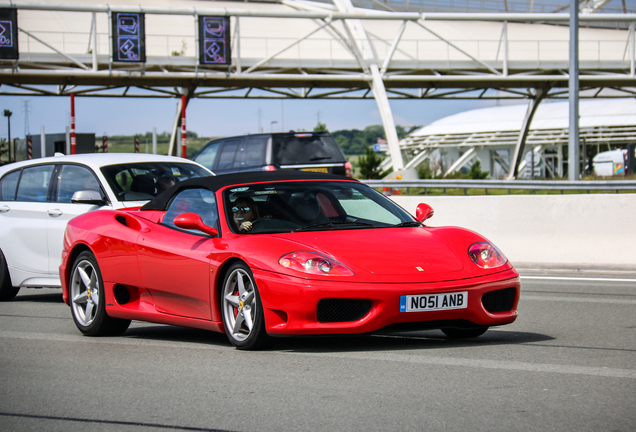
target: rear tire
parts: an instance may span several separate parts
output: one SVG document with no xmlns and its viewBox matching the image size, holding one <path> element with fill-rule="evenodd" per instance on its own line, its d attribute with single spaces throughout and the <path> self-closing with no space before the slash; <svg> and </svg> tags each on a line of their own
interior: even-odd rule
<svg viewBox="0 0 636 432">
<path fill-rule="evenodd" d="M 266 332 L 261 299 L 251 271 L 247 265 L 241 262 L 231 266 L 224 280 L 221 295 L 221 301 L 224 327 L 229 340 L 237 348 L 243 350 L 256 350 L 266 347 L 271 343 L 271 339 Z"/>
<path fill-rule="evenodd" d="M 7 301 L 11 300 L 16 296 L 20 289 L 20 287 L 13 287 L 11 281 L 7 263 L 5 257 L 0 249 L 0 301 Z"/>
<path fill-rule="evenodd" d="M 105 298 L 103 280 L 96 258 L 91 252 L 84 251 L 76 258 L 72 270 L 69 285 L 71 308 L 73 319 L 77 327 L 86 336 L 100 336 L 119 335 L 126 331 L 131 321 L 109 317 L 105 310 Z"/>
<path fill-rule="evenodd" d="M 447 328 L 441 329 L 446 336 L 451 339 L 464 339 L 475 338 L 480 336 L 484 334 L 488 329 L 488 327 L 483 327 L 481 328 L 466 329 L 452 328 Z"/>
</svg>

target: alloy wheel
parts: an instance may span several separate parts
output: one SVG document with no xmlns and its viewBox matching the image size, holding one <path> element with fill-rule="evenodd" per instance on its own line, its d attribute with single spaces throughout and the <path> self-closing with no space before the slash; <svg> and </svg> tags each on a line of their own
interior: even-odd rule
<svg viewBox="0 0 636 432">
<path fill-rule="evenodd" d="M 223 294 L 223 306 L 224 310 L 225 324 L 234 339 L 238 341 L 243 341 L 248 338 L 254 326 L 256 310 L 256 300 L 254 286 L 251 276 L 247 272 L 241 268 L 235 268 L 226 279 Z"/>
<path fill-rule="evenodd" d="M 80 325 L 87 327 L 95 320 L 97 315 L 99 304 L 100 289 L 98 277 L 95 269 L 92 263 L 87 260 L 82 260 L 76 265 L 71 281 L 71 298 L 74 315 Z"/>
</svg>

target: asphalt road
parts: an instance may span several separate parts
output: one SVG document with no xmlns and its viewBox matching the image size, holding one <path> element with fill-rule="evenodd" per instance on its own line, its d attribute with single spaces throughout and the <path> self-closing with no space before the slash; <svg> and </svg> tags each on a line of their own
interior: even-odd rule
<svg viewBox="0 0 636 432">
<path fill-rule="evenodd" d="M 474 341 L 449 341 L 438 331 L 381 336 L 346 338 L 280 339 L 269 352 L 242 352 L 231 348 L 224 335 L 189 329 L 135 322 L 123 336 L 111 338 L 84 338 L 75 327 L 69 310 L 56 290 L 22 290 L 14 302 L 0 303 L 0 431 L 166 431 L 388 431 L 426 430 L 431 431 L 636 431 L 636 275 L 595 275 L 591 277 L 544 273 L 523 277 L 519 319 L 512 325 L 492 329 Z"/>
</svg>

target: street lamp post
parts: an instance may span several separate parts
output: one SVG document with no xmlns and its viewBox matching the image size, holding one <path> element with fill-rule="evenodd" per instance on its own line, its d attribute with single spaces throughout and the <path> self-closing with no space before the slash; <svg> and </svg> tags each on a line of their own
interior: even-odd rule
<svg viewBox="0 0 636 432">
<path fill-rule="evenodd" d="M 12 162 L 11 157 L 11 143 L 10 122 L 10 118 L 12 114 L 11 110 L 5 109 L 3 114 L 6 118 L 7 116 L 8 124 L 8 162 Z M 13 156 L 14 162 L 16 158 L 15 151 L 15 147 L 14 149 L 14 158 Z"/>
<path fill-rule="evenodd" d="M 273 131 L 273 125 L 279 123 L 276 121 L 271 121 L 271 125 L 270 123 L 271 129 L 270 127 L 272 133 Z"/>
</svg>

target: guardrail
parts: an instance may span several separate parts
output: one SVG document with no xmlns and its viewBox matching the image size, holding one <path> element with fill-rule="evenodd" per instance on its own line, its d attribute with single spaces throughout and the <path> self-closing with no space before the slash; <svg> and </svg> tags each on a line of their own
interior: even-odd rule
<svg viewBox="0 0 636 432">
<path fill-rule="evenodd" d="M 600 181 L 571 181 L 555 180 L 551 181 L 541 180 L 485 180 L 421 179 L 417 180 L 360 180 L 373 188 L 403 188 L 444 189 L 463 189 L 466 195 L 468 189 L 484 189 L 487 195 L 489 189 L 508 189 L 509 193 L 513 190 L 535 190 L 566 191 L 606 191 L 616 192 L 628 190 L 636 191 L 636 181 L 630 180 Z"/>
</svg>

